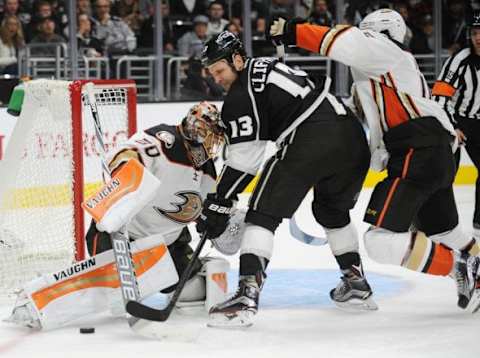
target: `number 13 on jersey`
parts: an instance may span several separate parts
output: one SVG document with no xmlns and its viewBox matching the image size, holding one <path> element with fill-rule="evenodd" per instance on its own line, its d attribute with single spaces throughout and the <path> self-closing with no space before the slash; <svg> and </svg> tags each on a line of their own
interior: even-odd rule
<svg viewBox="0 0 480 358">
<path fill-rule="evenodd" d="M 251 136 L 254 132 L 253 124 L 253 120 L 250 116 L 246 115 L 245 116 L 239 117 L 237 120 L 229 122 L 231 129 L 231 139 L 237 138 L 240 137 L 246 137 Z"/>
</svg>

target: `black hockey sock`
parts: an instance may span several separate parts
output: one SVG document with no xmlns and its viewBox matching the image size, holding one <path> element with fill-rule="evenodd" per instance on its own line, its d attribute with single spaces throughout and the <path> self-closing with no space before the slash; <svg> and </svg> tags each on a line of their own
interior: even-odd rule
<svg viewBox="0 0 480 358">
<path fill-rule="evenodd" d="M 264 273 L 268 265 L 269 261 L 268 259 L 252 254 L 242 254 L 240 257 L 240 271 L 239 269 L 240 276 L 255 275 L 259 272 Z"/>
<path fill-rule="evenodd" d="M 358 252 L 349 252 L 344 254 L 336 256 L 335 257 L 335 258 L 341 270 L 344 270 L 351 269 L 352 265 L 359 267 L 360 267 L 361 263 L 361 261 L 360 256 Z"/>
</svg>

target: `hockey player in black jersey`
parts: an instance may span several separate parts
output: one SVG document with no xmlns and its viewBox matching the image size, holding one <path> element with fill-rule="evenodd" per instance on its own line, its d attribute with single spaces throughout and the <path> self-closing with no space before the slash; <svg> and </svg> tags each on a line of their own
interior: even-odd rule
<svg viewBox="0 0 480 358">
<path fill-rule="evenodd" d="M 369 310 L 378 308 L 371 298 L 372 291 L 365 278 L 359 254 L 357 232 L 350 221 L 349 210 L 354 206 L 369 166 L 369 150 L 363 129 L 351 112 L 334 96 L 329 93 L 330 79 L 326 77 L 319 80 L 309 77 L 305 72 L 292 69 L 274 58 L 246 58 L 242 43 L 235 35 L 225 30 L 206 43 L 202 60 L 217 83 L 223 86 L 227 92 L 222 111 L 222 120 L 227 135 L 228 156 L 218 182 L 217 191 L 207 196 L 202 214 L 197 222 L 197 229 L 213 239 L 224 231 L 229 219 L 229 214 L 237 198 L 258 171 L 263 159 L 266 143 L 273 140 L 279 149 L 265 164 L 250 200 L 240 252 L 240 274 L 238 292 L 230 299 L 210 309 L 210 326 L 248 326 L 257 311 L 260 292 L 266 277 L 265 270 L 272 255 L 274 233 L 283 218 L 291 218 L 310 188 L 314 187 L 313 215 L 325 229 L 330 247 L 343 274 L 341 283 L 329 294 L 337 305 Z"/>
</svg>

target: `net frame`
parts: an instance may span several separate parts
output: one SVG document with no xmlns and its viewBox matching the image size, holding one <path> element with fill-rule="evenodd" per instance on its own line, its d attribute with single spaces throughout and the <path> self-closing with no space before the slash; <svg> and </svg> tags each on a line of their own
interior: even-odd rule
<svg viewBox="0 0 480 358">
<path fill-rule="evenodd" d="M 97 89 L 123 87 L 127 88 L 128 135 L 129 137 L 135 133 L 137 128 L 136 97 L 136 90 L 135 81 L 131 80 L 78 80 L 71 82 L 70 87 L 72 114 L 72 157 L 74 163 L 73 181 L 79 184 L 74 186 L 73 196 L 75 231 L 75 258 L 77 262 L 85 258 L 85 215 L 81 205 L 84 198 L 84 182 L 83 145 L 82 90 L 86 83 L 92 82 Z M 97 99 L 98 103 L 101 104 L 101 99 Z"/>
<path fill-rule="evenodd" d="M 32 277 L 32 273 L 39 274 L 53 271 L 85 258 L 85 228 L 88 219 L 80 205 L 87 194 L 99 184 L 102 178 L 95 175 L 95 184 L 88 175 L 93 163 L 97 168 L 95 155 L 98 151 L 98 143 L 92 140 L 90 131 L 93 127 L 93 119 L 89 118 L 90 111 L 85 101 L 86 97 L 84 87 L 89 82 L 93 82 L 100 109 L 105 108 L 104 114 L 106 133 L 110 130 L 111 142 L 105 143 L 106 147 L 117 144 L 117 134 L 129 137 L 136 132 L 137 113 L 136 108 L 136 88 L 134 80 L 89 80 L 67 81 L 40 80 L 31 83 L 34 101 L 24 103 L 23 109 L 26 113 L 25 120 L 18 120 L 8 142 L 4 159 L 0 164 L 1 172 L 6 174 L 6 180 L 0 182 L 0 197 L 2 208 L 0 215 L 0 239 L 5 237 L 16 244 L 0 246 L 0 260 L 5 260 L 0 273 L 0 295 L 10 293 Z M 68 187 L 68 207 L 63 215 L 68 221 L 63 221 L 62 228 L 70 226 L 69 234 L 60 230 L 53 240 L 61 240 L 70 247 L 68 251 L 56 251 L 54 246 L 50 246 L 50 240 L 40 243 L 54 250 L 37 251 L 37 244 L 23 238 L 8 230 L 10 226 L 3 216 L 3 209 L 9 210 L 16 209 L 17 198 L 15 192 L 28 192 L 29 198 L 33 198 L 34 206 L 43 204 L 44 195 L 35 197 L 14 179 L 21 173 L 25 173 L 24 168 L 21 172 L 24 149 L 30 141 L 31 135 L 38 122 L 43 127 L 42 108 L 47 108 L 53 121 L 52 125 L 57 129 L 56 123 L 62 123 L 59 128 L 63 128 L 62 133 L 66 134 L 69 155 L 65 157 L 69 164 L 60 164 L 60 173 L 67 173 L 65 184 L 56 185 L 58 169 L 54 168 L 39 176 L 40 181 L 34 181 L 47 195 L 50 200 L 47 205 L 55 206 L 65 198 L 55 190 L 53 196 L 49 195 L 48 187 Z M 26 222 L 21 231 L 28 231 L 28 237 L 37 232 L 43 221 L 39 218 L 33 229 Z M 104 92 L 114 93 L 122 93 L 122 97 L 113 98 L 112 106 L 102 106 L 108 102 L 102 96 Z M 50 130 L 49 122 L 45 122 L 46 134 Z M 14 198 L 13 207 L 9 206 L 9 198 Z M 44 98 L 44 94 L 53 100 L 39 101 Z M 60 107 L 55 103 L 55 98 L 59 98 Z M 40 109 L 35 103 L 45 103 Z M 37 265 L 47 259 L 50 263 Z M 14 219 L 22 225 L 23 213 L 20 220 Z M 18 134 L 29 133 L 24 137 Z M 11 172 L 3 171 L 14 168 Z M 55 161 L 50 163 L 56 167 Z M 3 255 L 19 258 L 14 259 Z M 23 202 L 19 200 L 20 208 Z M 54 223 L 59 221 L 48 221 Z"/>
</svg>

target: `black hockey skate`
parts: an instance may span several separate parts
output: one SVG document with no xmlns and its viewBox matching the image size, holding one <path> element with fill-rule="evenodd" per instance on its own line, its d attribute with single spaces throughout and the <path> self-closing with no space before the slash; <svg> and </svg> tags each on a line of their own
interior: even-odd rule
<svg viewBox="0 0 480 358">
<path fill-rule="evenodd" d="M 240 276 L 239 286 L 235 294 L 231 298 L 224 302 L 216 305 L 211 308 L 209 312 L 210 323 L 206 324 L 210 327 L 250 327 L 253 323 L 252 321 L 253 317 L 257 312 L 260 292 L 264 281 L 263 274 L 256 275 Z"/>
<path fill-rule="evenodd" d="M 471 256 L 467 254 L 457 255 L 454 270 L 454 278 L 457 286 L 458 300 L 457 304 L 460 308 L 465 309 L 473 313 L 477 312 L 480 308 L 480 258 L 475 256 Z"/>
<path fill-rule="evenodd" d="M 362 268 L 357 269 L 353 265 L 351 269 L 342 270 L 343 275 L 340 282 L 335 289 L 330 291 L 330 296 L 333 301 L 339 308 L 351 311 L 368 311 L 377 310 L 378 307 L 371 297 L 373 293 L 363 273 Z"/>
</svg>

